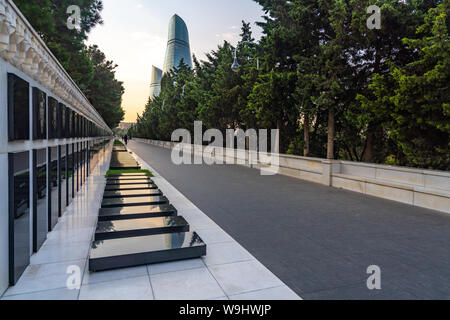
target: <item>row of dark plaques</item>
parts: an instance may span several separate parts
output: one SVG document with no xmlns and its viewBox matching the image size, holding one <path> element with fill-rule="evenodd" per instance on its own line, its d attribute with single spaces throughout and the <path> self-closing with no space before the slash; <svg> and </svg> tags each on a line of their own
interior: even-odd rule
<svg viewBox="0 0 450 320">
<path fill-rule="evenodd" d="M 26 140 L 30 140 L 30 128 L 31 126 L 32 140 L 57 139 L 107 136 L 107 132 L 88 119 L 68 107 L 54 98 L 46 95 L 46 93 L 35 87 L 32 88 L 32 121 L 30 126 L 30 86 L 28 82 L 14 74 L 8 73 L 8 141 Z"/>
<path fill-rule="evenodd" d="M 91 141 L 40 149 L 31 151 L 32 159 L 30 166 L 30 151 L 18 153 L 9 153 L 8 158 L 8 167 L 9 177 L 8 181 L 9 199 L 9 279 L 10 285 L 15 285 L 30 262 L 30 252 L 38 252 L 47 238 L 48 232 L 52 231 L 65 210 L 92 170 L 99 161 L 100 153 L 104 151 L 104 142 L 99 141 L 95 143 Z M 33 223 L 30 229 L 30 219 Z"/>
</svg>

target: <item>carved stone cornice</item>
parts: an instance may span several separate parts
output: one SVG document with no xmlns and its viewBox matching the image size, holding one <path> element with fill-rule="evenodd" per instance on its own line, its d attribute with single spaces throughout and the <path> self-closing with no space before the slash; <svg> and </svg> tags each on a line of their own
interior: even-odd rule
<svg viewBox="0 0 450 320">
<path fill-rule="evenodd" d="M 102 128 L 110 132 L 110 130 L 104 121 L 79 88 L 58 61 L 26 19 L 11 0 L 0 0 L 0 57 L 23 72 L 64 101 L 72 108 L 92 121 Z"/>
</svg>

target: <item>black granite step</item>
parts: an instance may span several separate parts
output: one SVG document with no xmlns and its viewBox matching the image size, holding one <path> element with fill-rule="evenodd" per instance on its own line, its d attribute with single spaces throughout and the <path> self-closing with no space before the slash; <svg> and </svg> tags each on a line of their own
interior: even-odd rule
<svg viewBox="0 0 450 320">
<path fill-rule="evenodd" d="M 148 174 L 143 172 L 141 173 L 128 173 L 112 174 L 108 175 L 108 179 L 110 176 L 111 178 L 118 177 L 118 178 L 123 177 L 148 177 Z"/>
<path fill-rule="evenodd" d="M 189 232 L 189 225 L 183 217 L 179 216 L 171 217 L 148 218 L 144 219 L 122 220 L 98 222 L 95 234 L 95 241 L 111 239 L 116 239 L 123 238 L 144 236 L 162 234 L 176 233 Z"/>
<path fill-rule="evenodd" d="M 178 212 L 172 205 L 155 205 L 151 206 L 144 206 L 128 207 L 106 208 L 100 208 L 99 213 L 98 221 L 111 221 L 115 220 L 138 219 L 151 218 L 158 217 L 162 217 L 177 216 Z"/>
<path fill-rule="evenodd" d="M 119 184 L 117 185 L 107 185 L 105 189 L 105 193 L 107 191 L 123 191 L 130 190 L 128 191 L 135 190 L 149 190 L 158 189 L 158 188 L 155 184 L 149 183 L 145 183 L 147 184 L 126 185 Z"/>
<path fill-rule="evenodd" d="M 177 233 L 126 238 L 94 241 L 90 253 L 89 266 L 89 270 L 93 272 L 107 270 L 145 265 L 157 263 L 181 260 L 187 259 L 198 258 L 206 255 L 206 245 L 196 232 L 188 233 Z"/>
<path fill-rule="evenodd" d="M 102 204 L 102 208 L 124 207 L 129 206 L 138 206 L 149 205 L 170 204 L 167 198 L 163 196 L 156 196 L 152 197 L 148 196 L 143 196 L 145 197 L 125 198 L 107 199 L 103 199 Z"/>
<path fill-rule="evenodd" d="M 119 161 L 112 161 L 111 160 L 110 165 L 137 165 L 138 163 L 136 161 L 132 160 L 123 160 Z"/>
<path fill-rule="evenodd" d="M 124 181 L 118 180 L 111 180 L 107 181 L 106 186 L 110 186 L 125 185 L 131 185 L 144 184 L 148 184 L 148 183 L 152 184 L 154 182 L 150 179 L 146 180 L 128 180 Z"/>
<path fill-rule="evenodd" d="M 151 178 L 148 176 L 139 176 L 135 177 L 109 177 L 107 178 L 107 182 L 112 181 L 120 181 L 141 180 L 148 180 Z"/>
<path fill-rule="evenodd" d="M 143 189 L 139 190 L 127 190 L 109 191 L 105 191 L 102 199 L 121 198 L 141 197 L 148 196 L 163 196 L 163 193 L 158 189 L 154 189 L 150 190 L 146 189 Z"/>
<path fill-rule="evenodd" d="M 110 170 L 139 170 L 142 168 L 139 166 L 110 166 Z"/>
</svg>

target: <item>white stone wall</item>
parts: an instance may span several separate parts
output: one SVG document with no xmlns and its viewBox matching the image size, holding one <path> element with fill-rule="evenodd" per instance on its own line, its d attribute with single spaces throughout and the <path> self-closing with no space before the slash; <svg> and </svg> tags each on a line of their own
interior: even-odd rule
<svg viewBox="0 0 450 320">
<path fill-rule="evenodd" d="M 82 115 L 108 132 L 113 134 L 102 118 L 56 59 L 35 31 L 13 3 L 9 0 L 0 0 L 0 182 L 0 295 L 6 290 L 9 284 L 9 241 L 8 232 L 9 220 L 8 197 L 8 153 L 15 153 L 93 140 L 97 138 L 61 139 L 32 141 L 32 140 L 8 142 L 8 120 L 7 73 L 13 73 L 30 84 L 30 136 L 31 139 L 32 109 L 32 87 L 38 88 L 49 96 L 54 97 L 58 102 L 63 103 L 69 108 Z M 32 227 L 32 208 L 30 208 L 30 231 Z M 30 153 L 30 170 L 31 168 L 31 151 Z M 32 247 L 30 243 L 30 255 Z"/>
</svg>

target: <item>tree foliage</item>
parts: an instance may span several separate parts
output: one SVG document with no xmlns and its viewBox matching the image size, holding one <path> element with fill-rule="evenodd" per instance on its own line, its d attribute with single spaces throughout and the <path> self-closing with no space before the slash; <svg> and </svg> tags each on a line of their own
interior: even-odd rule
<svg viewBox="0 0 450 320">
<path fill-rule="evenodd" d="M 135 135 L 148 138 L 168 140 L 175 128 L 192 128 L 193 120 L 202 120 L 206 128 L 216 128 L 223 131 L 228 128 L 278 128 L 281 132 L 281 151 L 293 154 L 449 170 L 449 95 L 448 0 L 299 0 L 289 1 L 256 0 L 266 13 L 259 25 L 263 31 L 263 37 L 257 42 L 253 39 L 249 25 L 243 21 L 241 39 L 237 47 L 240 70 L 235 74 L 231 69 L 235 48 L 226 41 L 208 54 L 206 61 L 195 61 L 194 71 L 183 66 L 164 76 L 161 96 L 148 103 L 134 130 Z M 381 29 L 370 29 L 367 25 L 367 9 L 371 4 L 381 7 Z"/>
<path fill-rule="evenodd" d="M 124 112 L 121 106 L 121 98 L 124 91 L 122 84 L 116 80 L 114 70 L 116 66 L 105 58 L 104 54 L 96 46 L 88 48 L 85 43 L 89 32 L 97 25 L 103 23 L 101 16 L 103 5 L 101 0 L 14 0 L 15 3 L 31 24 L 35 28 L 52 52 L 90 101 L 111 128 L 115 128 L 123 118 Z M 80 28 L 71 30 L 67 26 L 68 17 L 67 8 L 72 5 L 78 5 L 81 10 Z"/>
</svg>

